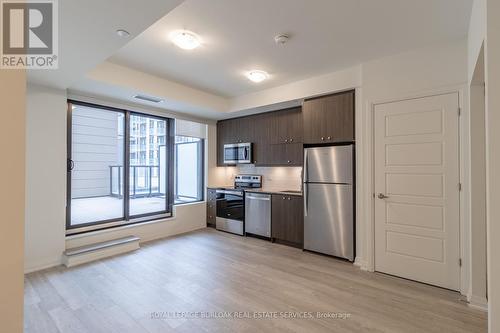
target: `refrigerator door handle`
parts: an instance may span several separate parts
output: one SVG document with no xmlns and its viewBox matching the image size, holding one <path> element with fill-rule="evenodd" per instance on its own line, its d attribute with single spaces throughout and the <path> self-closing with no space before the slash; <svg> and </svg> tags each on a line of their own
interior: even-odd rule
<svg viewBox="0 0 500 333">
<path fill-rule="evenodd" d="M 303 177 L 303 181 L 304 183 L 308 181 L 308 151 L 306 148 L 304 151 L 304 160 Z"/>
<path fill-rule="evenodd" d="M 308 189 L 308 184 L 304 184 L 304 216 L 307 217 L 308 215 L 308 193 L 307 195 Z"/>
</svg>

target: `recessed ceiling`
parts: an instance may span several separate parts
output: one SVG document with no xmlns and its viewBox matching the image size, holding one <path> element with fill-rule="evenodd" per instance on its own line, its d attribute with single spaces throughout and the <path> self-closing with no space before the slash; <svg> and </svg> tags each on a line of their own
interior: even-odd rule
<svg viewBox="0 0 500 333">
<path fill-rule="evenodd" d="M 63 0 L 58 2 L 59 20 L 58 32 L 59 36 L 59 68 L 55 70 L 42 70 L 36 69 L 28 71 L 28 82 L 60 88 L 69 88 L 73 83 L 82 79 L 87 72 L 113 54 L 131 39 L 117 36 L 117 29 L 125 29 L 134 38 L 182 2 L 182 0 L 149 0 L 146 7 L 142 2 L 135 0 Z"/>
<path fill-rule="evenodd" d="M 472 0 L 318 0 L 187 0 L 126 45 L 108 60 L 116 63 L 226 97 L 235 97 L 344 68 L 381 57 L 399 53 L 431 44 L 466 38 Z M 168 38 L 170 31 L 186 29 L 200 35 L 203 44 L 194 50 L 186 51 L 175 46 Z M 269 72 L 269 79 L 257 84 L 248 80 L 244 75 L 251 69 L 260 69 Z M 273 38 L 280 33 L 286 33 L 291 37 L 285 45 L 277 45 Z"/>
</svg>

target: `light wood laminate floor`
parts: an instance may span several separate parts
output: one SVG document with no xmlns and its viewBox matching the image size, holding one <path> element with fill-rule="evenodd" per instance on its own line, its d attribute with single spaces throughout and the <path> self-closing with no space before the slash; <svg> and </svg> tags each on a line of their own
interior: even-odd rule
<svg viewBox="0 0 500 333">
<path fill-rule="evenodd" d="M 59 267 L 26 275 L 25 286 L 25 332 L 107 332 L 377 332 L 487 332 L 487 314 L 469 308 L 458 293 L 376 273 L 363 272 L 350 263 L 253 238 L 246 238 L 206 229 L 145 244 L 138 251 L 68 269 Z M 319 318 L 317 312 L 332 316 L 346 314 L 344 318 Z M 203 318 L 197 312 L 212 315 L 211 319 Z"/>
</svg>

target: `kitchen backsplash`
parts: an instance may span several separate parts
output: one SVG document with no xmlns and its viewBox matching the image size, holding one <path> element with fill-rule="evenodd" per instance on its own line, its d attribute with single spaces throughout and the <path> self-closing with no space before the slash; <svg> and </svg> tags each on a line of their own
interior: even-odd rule
<svg viewBox="0 0 500 333">
<path fill-rule="evenodd" d="M 302 171 L 302 167 L 256 167 L 253 165 L 241 165 L 234 167 L 219 167 L 216 172 L 217 176 L 217 180 L 215 185 L 229 185 L 233 184 L 235 175 L 240 174 L 251 174 L 262 175 L 263 179 L 263 187 L 268 189 L 291 190 L 301 190 Z"/>
</svg>

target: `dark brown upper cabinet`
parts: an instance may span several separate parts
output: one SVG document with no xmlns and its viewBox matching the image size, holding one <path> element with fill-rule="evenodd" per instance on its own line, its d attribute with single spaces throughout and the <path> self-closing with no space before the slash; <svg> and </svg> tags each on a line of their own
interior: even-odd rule
<svg viewBox="0 0 500 333">
<path fill-rule="evenodd" d="M 303 146 L 301 143 L 283 144 L 276 144 L 254 143 L 254 164 L 258 166 L 302 166 L 303 162 Z"/>
<path fill-rule="evenodd" d="M 267 166 L 302 166 L 302 159 L 303 149 L 302 144 L 303 138 L 302 131 L 302 120 L 301 107 L 296 107 L 288 109 L 266 113 L 256 116 L 260 119 L 256 123 L 256 132 L 260 135 L 256 135 L 256 144 L 254 144 L 254 157 L 256 165 Z"/>
<path fill-rule="evenodd" d="M 260 166 L 303 166 L 303 144 L 316 144 L 354 141 L 354 90 L 322 97 L 306 100 L 302 107 L 297 107 L 238 118 L 225 120 L 217 122 L 217 164 L 223 167 L 223 148 L 225 144 L 249 142 L 253 143 L 253 164 Z"/>
<path fill-rule="evenodd" d="M 354 130 L 354 91 L 350 91 L 341 93 L 305 100 L 302 107 L 304 144 L 310 144 L 355 141 Z"/>
<path fill-rule="evenodd" d="M 255 121 L 254 117 L 246 117 L 242 118 L 237 118 L 220 121 L 217 124 L 217 166 L 224 166 L 223 155 L 223 150 L 224 144 L 229 144 L 249 142 L 254 142 L 254 137 Z"/>
<path fill-rule="evenodd" d="M 287 109 L 271 113 L 273 115 L 271 124 L 273 128 L 271 135 L 270 143 L 275 144 L 302 143 L 303 139 L 303 122 L 302 118 L 301 107 L 297 107 L 295 108 Z"/>
<path fill-rule="evenodd" d="M 220 138 L 224 144 L 228 144 L 248 142 L 252 142 L 254 135 L 254 120 L 249 117 L 243 118 L 237 118 L 233 119 L 225 120 L 218 122 L 218 130 L 221 134 Z"/>
<path fill-rule="evenodd" d="M 219 166 L 223 166 L 223 145 L 227 144 L 243 142 L 253 142 L 253 164 L 260 166 L 302 166 L 302 122 L 301 107 L 294 108 L 278 111 L 259 114 L 251 116 L 220 121 L 217 124 L 217 162 Z"/>
</svg>

